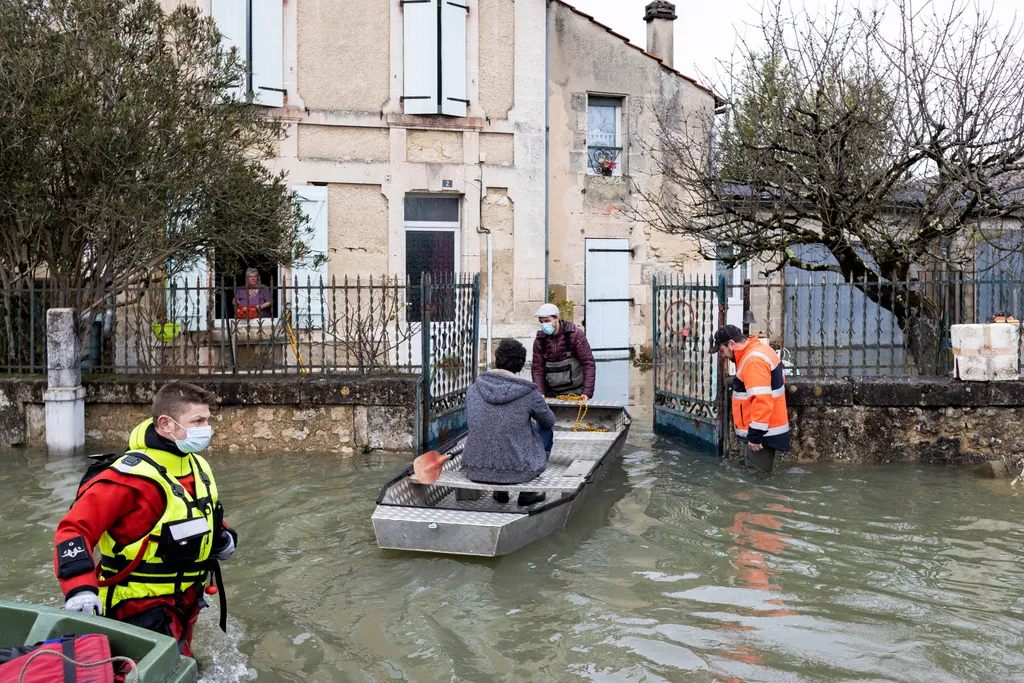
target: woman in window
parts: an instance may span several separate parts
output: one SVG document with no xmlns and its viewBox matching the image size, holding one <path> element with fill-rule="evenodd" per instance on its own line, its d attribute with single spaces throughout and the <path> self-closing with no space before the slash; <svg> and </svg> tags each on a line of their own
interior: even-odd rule
<svg viewBox="0 0 1024 683">
<path fill-rule="evenodd" d="M 236 318 L 272 318 L 272 297 L 269 287 L 262 284 L 259 272 L 254 268 L 248 268 L 245 273 L 246 285 L 237 289 L 235 293 L 234 303 L 236 311 Z"/>
</svg>

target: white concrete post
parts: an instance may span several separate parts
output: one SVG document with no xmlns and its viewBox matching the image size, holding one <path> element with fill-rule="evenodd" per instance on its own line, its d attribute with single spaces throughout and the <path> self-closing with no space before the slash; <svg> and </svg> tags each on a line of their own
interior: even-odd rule
<svg viewBox="0 0 1024 683">
<path fill-rule="evenodd" d="M 84 405 L 85 391 L 81 384 L 81 357 L 79 344 L 77 312 L 73 309 L 48 309 L 47 314 L 47 360 L 48 388 L 44 395 L 46 426 L 46 444 L 48 453 L 60 455 L 84 452 L 85 438 Z"/>
</svg>

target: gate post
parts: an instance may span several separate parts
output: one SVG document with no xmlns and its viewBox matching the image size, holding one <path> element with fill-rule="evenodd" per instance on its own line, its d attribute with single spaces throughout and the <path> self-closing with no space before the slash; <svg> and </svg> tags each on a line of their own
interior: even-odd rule
<svg viewBox="0 0 1024 683">
<path fill-rule="evenodd" d="M 84 407 L 85 391 L 81 384 L 81 357 L 78 330 L 78 316 L 75 308 L 48 309 L 46 314 L 47 346 L 47 390 L 44 394 L 45 412 L 45 440 L 48 453 L 58 455 L 76 454 L 84 451 L 85 439 Z"/>
<path fill-rule="evenodd" d="M 726 361 L 720 358 L 716 358 L 717 364 L 716 400 L 718 417 L 717 434 L 718 456 L 725 457 L 727 450 L 727 441 L 729 433 L 728 424 L 730 420 L 729 402 L 726 392 L 726 373 L 727 365 Z M 728 296 L 725 277 L 720 275 L 718 285 L 718 328 L 724 326 L 727 320 L 728 304 Z"/>
<path fill-rule="evenodd" d="M 652 393 L 652 400 L 654 407 L 652 414 L 653 428 L 657 429 L 657 400 L 658 378 L 659 350 L 659 306 L 658 299 L 659 291 L 657 274 L 652 274 L 652 324 L 653 328 L 652 337 L 653 390 Z"/>
<path fill-rule="evenodd" d="M 471 379 L 475 380 L 478 374 L 479 367 L 480 329 L 480 276 L 478 272 L 473 278 L 472 296 L 473 298 L 473 332 L 471 361 L 472 365 Z M 487 357 L 486 362 L 489 366 L 491 359 Z"/>
<path fill-rule="evenodd" d="M 422 272 L 420 285 L 421 289 L 420 305 L 421 309 L 421 368 L 423 389 L 422 442 L 426 448 L 431 440 L 430 429 L 432 376 L 430 315 L 431 303 L 431 272 Z"/>
</svg>

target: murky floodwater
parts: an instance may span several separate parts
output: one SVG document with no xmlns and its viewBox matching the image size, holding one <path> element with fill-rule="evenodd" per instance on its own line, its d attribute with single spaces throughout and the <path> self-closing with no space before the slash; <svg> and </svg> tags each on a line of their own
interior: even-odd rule
<svg viewBox="0 0 1024 683">
<path fill-rule="evenodd" d="M 203 615 L 197 646 L 206 681 L 268 680 L 313 681 L 853 681 L 1024 681 L 1024 530 L 1024 495 L 1014 495 L 1007 483 L 978 480 L 953 470 L 925 467 L 850 468 L 813 466 L 784 470 L 769 481 L 748 481 L 734 469 L 654 436 L 637 423 L 624 459 L 569 528 L 503 559 L 477 560 L 383 552 L 376 548 L 369 518 L 379 486 L 400 467 L 400 458 L 368 456 L 349 462 L 332 456 L 212 456 L 230 519 L 241 533 L 241 549 L 225 568 L 231 602 L 230 636 L 219 634 L 214 612 Z M 59 603 L 50 563 L 51 530 L 71 499 L 82 461 L 48 460 L 39 452 L 4 453 L 0 499 L 0 594 L 9 599 Z"/>
</svg>

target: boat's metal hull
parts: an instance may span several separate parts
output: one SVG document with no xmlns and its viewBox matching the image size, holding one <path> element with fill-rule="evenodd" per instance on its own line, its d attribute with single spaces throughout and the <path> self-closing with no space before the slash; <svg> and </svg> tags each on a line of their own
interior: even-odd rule
<svg viewBox="0 0 1024 683">
<path fill-rule="evenodd" d="M 407 493 L 399 497 L 387 494 L 387 485 L 372 518 L 378 546 L 385 549 L 492 557 L 511 553 L 566 526 L 613 464 L 619 461 L 629 427 L 629 417 L 622 408 L 618 408 L 622 413 L 614 439 L 604 451 L 582 485 L 574 491 L 549 500 L 528 512 L 516 507 L 514 501 L 501 511 L 491 510 L 484 511 L 435 507 L 455 494 L 449 489 L 432 490 L 412 484 Z M 401 480 L 401 476 L 388 485 L 394 485 Z M 531 489 L 529 482 L 521 488 Z"/>
</svg>

